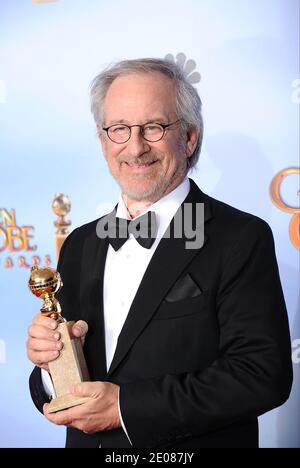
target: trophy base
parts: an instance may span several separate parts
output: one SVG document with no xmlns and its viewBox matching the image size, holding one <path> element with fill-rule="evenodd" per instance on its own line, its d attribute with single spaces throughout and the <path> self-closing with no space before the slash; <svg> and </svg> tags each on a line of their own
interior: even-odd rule
<svg viewBox="0 0 300 468">
<path fill-rule="evenodd" d="M 62 396 L 61 396 L 54 399 L 50 402 L 49 407 L 49 413 L 52 413 L 67 409 L 75 406 L 80 405 L 91 399 L 92 398 L 86 397 L 79 397 L 71 394 L 67 394 Z"/>
</svg>

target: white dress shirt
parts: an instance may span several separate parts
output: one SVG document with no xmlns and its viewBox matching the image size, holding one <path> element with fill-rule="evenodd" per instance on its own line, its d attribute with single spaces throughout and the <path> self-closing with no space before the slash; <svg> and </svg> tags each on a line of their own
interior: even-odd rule
<svg viewBox="0 0 300 468">
<path fill-rule="evenodd" d="M 190 189 L 190 183 L 187 176 L 178 187 L 147 208 L 144 213 L 151 210 L 155 212 L 158 227 L 156 238 L 150 249 L 142 247 L 131 233 L 128 239 L 119 250 L 115 251 L 110 244 L 108 248 L 105 266 L 103 289 L 104 318 L 105 328 L 106 363 L 108 371 L 111 364 L 116 349 L 118 338 L 123 326 L 139 286 L 151 259 L 160 241 L 167 229 L 176 212 L 187 196 Z M 117 217 L 128 219 L 128 211 L 123 200 L 122 196 L 120 196 L 116 214 Z M 45 389 L 49 394 L 52 393 L 48 373 L 42 370 L 42 378 Z M 127 433 L 122 420 L 120 409 L 119 408 L 120 417 L 123 429 Z"/>
</svg>

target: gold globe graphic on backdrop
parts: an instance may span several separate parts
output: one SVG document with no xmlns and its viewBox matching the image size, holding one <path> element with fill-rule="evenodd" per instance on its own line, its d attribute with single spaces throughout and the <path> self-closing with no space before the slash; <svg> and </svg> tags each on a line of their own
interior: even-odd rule
<svg viewBox="0 0 300 468">
<path fill-rule="evenodd" d="M 68 196 L 61 193 L 56 193 L 52 204 L 53 211 L 59 216 L 64 216 L 68 213 L 69 213 L 71 208 L 71 204 L 70 200 Z"/>
<path fill-rule="evenodd" d="M 71 204 L 70 200 L 68 196 L 61 193 L 57 193 L 54 195 L 54 199 L 52 203 L 52 208 L 54 212 L 59 218 L 53 223 L 57 229 L 57 234 L 62 235 L 67 235 L 69 226 L 71 225 L 71 221 L 66 218 L 66 215 L 70 212 L 71 208 Z"/>
</svg>

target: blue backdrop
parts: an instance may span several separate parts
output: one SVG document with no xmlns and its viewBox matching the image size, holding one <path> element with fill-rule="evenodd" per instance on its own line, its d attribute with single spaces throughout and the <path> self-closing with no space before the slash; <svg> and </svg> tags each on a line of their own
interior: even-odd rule
<svg viewBox="0 0 300 468">
<path fill-rule="evenodd" d="M 152 0 L 151 4 L 134 0 L 64 0 L 58 1 L 0 0 L 0 288 L 2 326 L 0 330 L 0 447 L 64 446 L 64 430 L 47 422 L 34 408 L 28 392 L 28 377 L 32 366 L 26 357 L 25 346 L 27 328 L 41 303 L 28 292 L 27 283 L 32 256 L 38 256 L 43 265 L 48 254 L 55 267 L 54 215 L 50 208 L 55 192 L 68 193 L 72 203 L 71 219 L 73 228 L 95 218 L 112 207 L 118 196 L 118 188 L 107 171 L 89 109 L 89 82 L 104 66 L 115 60 L 150 56 L 163 57 L 170 54 L 184 66 L 194 60 L 194 82 L 203 100 L 205 128 L 204 145 L 198 169 L 191 175 L 207 193 L 241 209 L 254 213 L 268 221 L 274 232 L 281 277 L 288 309 L 293 343 L 294 383 L 291 397 L 285 405 L 260 418 L 260 440 L 263 447 L 300 447 L 300 384 L 299 380 L 300 340 L 298 299 L 299 293 L 299 214 L 298 210 L 299 169 L 284 178 L 281 187 L 282 207 L 273 204 L 268 190 L 274 176 L 289 168 L 299 168 L 299 113 L 300 90 L 299 55 L 299 0 L 184 0 Z M 289 233 L 289 224 L 294 214 L 297 227 Z"/>
</svg>

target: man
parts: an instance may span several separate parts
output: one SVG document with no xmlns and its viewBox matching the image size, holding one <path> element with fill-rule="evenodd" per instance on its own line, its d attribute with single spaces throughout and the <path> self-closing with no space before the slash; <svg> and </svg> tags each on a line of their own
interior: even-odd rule
<svg viewBox="0 0 300 468">
<path fill-rule="evenodd" d="M 102 236 L 101 222 L 93 222 L 73 231 L 63 246 L 58 267 L 64 283 L 60 298 L 65 318 L 78 320 L 73 329 L 74 336 L 85 338 L 85 354 L 92 382 L 85 382 L 72 389 L 72 393 L 93 398 L 85 404 L 53 414 L 48 413 L 47 376 L 48 362 L 56 358 L 62 348 L 55 322 L 38 314 L 29 329 L 28 356 L 36 366 L 29 381 L 34 402 L 50 421 L 67 426 L 67 447 L 258 447 L 257 416 L 283 403 L 288 398 L 292 377 L 288 323 L 275 255 L 271 230 L 265 222 L 256 217 L 235 209 L 204 194 L 186 175 L 198 160 L 202 138 L 201 101 L 196 91 L 175 64 L 164 60 L 142 59 L 121 62 L 96 77 L 92 87 L 92 107 L 104 155 L 111 173 L 120 186 L 122 195 L 113 217 L 118 223 L 127 218 L 139 221 L 145 213 L 155 213 L 156 237 L 149 236 L 147 245 L 140 245 L 142 236 L 134 236 L 133 232 L 118 245 L 115 239 Z M 183 228 L 181 236 L 176 235 L 176 219 L 184 206 L 192 206 L 192 211 L 204 204 L 204 238 L 200 245 L 188 245 L 189 236 Z M 193 216 L 182 216 L 182 225 L 194 223 Z M 202 230 L 196 219 L 195 237 Z"/>
</svg>

